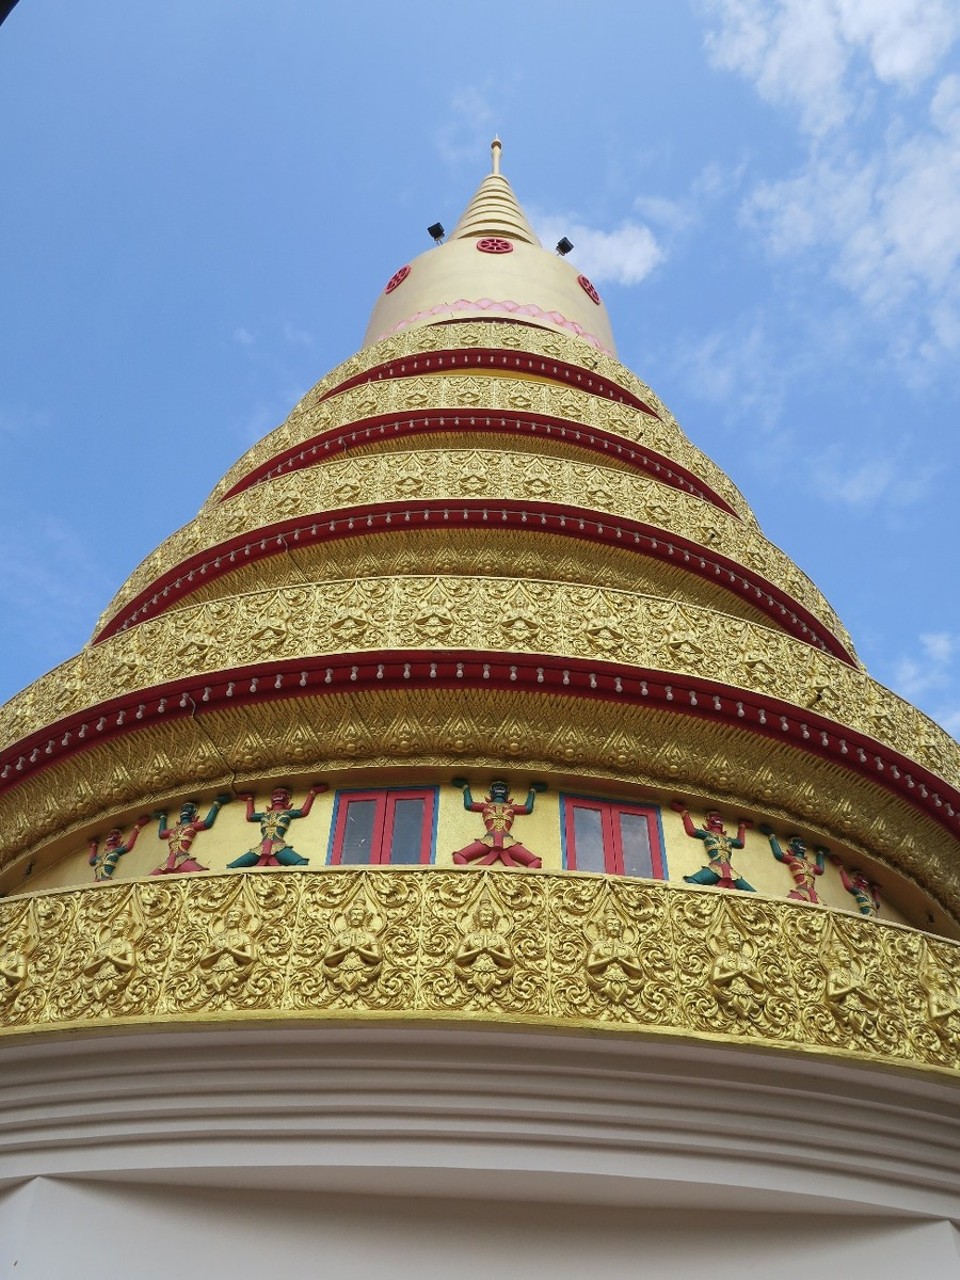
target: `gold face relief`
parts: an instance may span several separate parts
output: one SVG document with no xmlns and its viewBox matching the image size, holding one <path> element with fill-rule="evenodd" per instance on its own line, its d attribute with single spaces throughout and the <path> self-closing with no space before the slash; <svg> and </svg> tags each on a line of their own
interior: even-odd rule
<svg viewBox="0 0 960 1280">
<path fill-rule="evenodd" d="M 0 1031 L 10 1035 L 70 1028 L 248 1019 L 457 1019 L 612 1030 L 843 1056 L 915 1069 L 955 1071 L 960 1065 L 960 947 L 901 928 L 821 909 L 735 894 L 572 874 L 396 869 L 392 872 L 332 869 L 318 873 L 284 870 L 253 875 L 199 875 L 171 881 L 141 881 L 0 901 Z"/>
</svg>

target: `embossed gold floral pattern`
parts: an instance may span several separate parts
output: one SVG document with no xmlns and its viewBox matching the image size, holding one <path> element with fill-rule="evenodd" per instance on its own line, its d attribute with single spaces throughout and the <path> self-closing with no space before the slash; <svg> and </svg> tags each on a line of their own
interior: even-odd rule
<svg viewBox="0 0 960 1280">
<path fill-rule="evenodd" d="M 279 587 L 290 581 L 292 560 L 301 580 L 330 580 L 416 573 L 469 576 L 478 571 L 486 576 L 548 579 L 593 584 L 679 600 L 745 617 L 766 626 L 770 617 L 752 603 L 752 595 L 724 590 L 712 577 L 696 577 L 671 559 L 655 560 L 608 544 L 600 545 L 546 532 L 533 539 L 516 528 L 499 529 L 497 539 L 488 538 L 486 528 L 445 528 L 441 540 L 433 527 L 418 528 L 412 524 L 397 523 L 391 533 L 379 532 L 305 546 L 298 544 L 286 555 L 244 563 L 220 577 L 202 582 L 189 596 L 190 604 Z"/>
<path fill-rule="evenodd" d="M 273 591 L 214 601 L 164 615 L 88 649 L 14 698 L 4 710 L 5 746 L 73 711 L 159 683 L 263 661 L 263 620 L 271 619 L 269 657 L 279 660 L 368 649 L 441 647 L 432 634 L 440 613 L 452 621 L 442 639 L 442 648 L 547 653 L 574 658 L 598 658 L 597 634 L 591 634 L 594 618 L 617 619 L 619 662 L 694 678 L 706 673 L 732 687 L 772 694 L 799 709 L 820 710 L 827 689 L 833 718 L 918 761 L 953 786 L 960 786 L 960 748 L 939 726 L 855 668 L 782 634 L 740 619 L 672 601 L 620 591 L 544 581 L 412 576 L 296 585 Z M 65 700 L 65 686 L 76 692 Z"/>
<path fill-rule="evenodd" d="M 325 696 L 219 708 L 201 717 L 158 722 L 129 735 L 101 742 L 30 777 L 18 787 L 6 817 L 4 889 L 10 894 L 31 887 L 27 868 L 34 857 L 40 867 L 73 848 L 83 849 L 89 833 L 129 821 L 138 811 L 177 806 L 184 795 L 241 787 L 257 791 L 269 789 L 262 779 L 303 775 L 306 787 L 317 769 L 334 770 L 362 766 L 398 781 L 411 764 L 454 776 L 468 760 L 481 769 L 503 771 L 508 761 L 520 761 L 532 773 L 609 780 L 672 797 L 679 786 L 703 797 L 703 804 L 762 814 L 776 825 L 801 826 L 819 843 L 845 846 L 851 855 L 886 864 L 918 883 L 956 917 L 960 917 L 960 868 L 942 826 L 907 802 L 834 762 L 804 753 L 788 742 L 762 738 L 731 725 L 612 701 L 592 702 L 589 715 L 573 713 L 560 717 L 552 700 L 521 689 L 511 694 L 509 716 L 495 692 L 464 688 L 453 701 L 445 689 L 419 689 L 415 708 L 404 688 L 330 693 Z"/>
<path fill-rule="evenodd" d="M 415 496 L 424 502 L 450 504 L 462 499 L 517 502 L 544 499 L 603 516 L 651 524 L 668 535 L 684 538 L 761 576 L 816 616 L 848 649 L 852 645 L 837 616 L 810 580 L 753 526 L 714 508 L 705 513 L 703 501 L 648 477 L 605 466 L 518 451 L 448 449 L 425 452 L 414 451 L 338 459 L 259 484 L 222 503 L 206 507 L 197 518 L 159 546 L 133 573 L 104 613 L 98 626 L 104 626 L 125 604 L 195 553 L 212 550 L 242 532 L 252 533 L 282 518 L 317 515 L 336 507 L 389 502 Z M 690 565 L 697 555 L 676 550 L 678 563 Z M 730 586 L 728 571 L 717 576 L 719 584 Z M 243 564 L 242 551 L 226 562 Z M 204 578 L 196 571 L 193 580 L 200 585 Z"/>
<path fill-rule="evenodd" d="M 537 360 L 523 362 L 524 386 L 504 389 L 509 401 L 501 406 L 492 406 L 486 398 L 479 375 L 458 373 L 442 378 L 449 385 L 465 381 L 460 393 L 447 388 L 447 395 L 458 396 L 456 407 L 468 409 L 484 406 L 552 412 L 565 419 L 600 426 L 592 417 L 598 404 L 602 412 L 606 403 L 595 394 L 535 379 L 549 376 L 551 359 L 583 368 L 586 386 L 591 372 L 627 390 L 655 411 L 657 418 L 616 402 L 605 406 L 614 412 L 605 420 L 605 428 L 630 439 L 640 439 L 653 450 L 668 455 L 695 475 L 699 475 L 746 520 L 755 519 L 739 491 L 718 466 L 693 446 L 654 392 L 618 361 L 600 352 L 586 352 L 579 341 L 530 327 L 492 322 L 473 322 L 420 328 L 386 340 L 357 353 L 326 376 L 299 402 L 285 422 L 251 449 L 214 489 L 210 502 L 214 502 L 250 472 L 277 455 L 327 429 L 378 413 L 435 406 L 417 375 L 379 383 L 366 383 L 337 395 L 331 394 L 343 383 L 380 365 L 422 352 L 481 347 L 520 352 L 544 360 L 544 371 L 537 369 Z M 576 415 L 593 400 L 587 419 Z M 403 389 L 382 393 L 375 388 L 392 386 Z M 549 394 L 543 399 L 536 387 Z"/>
<path fill-rule="evenodd" d="M 187 1023 L 214 1018 L 462 1018 L 616 1029 L 848 1055 L 915 1068 L 960 1068 L 957 983 L 960 978 L 960 946 L 822 908 L 594 876 L 474 871 L 353 869 L 195 877 L 176 883 L 132 882 L 0 902 L 0 955 L 9 955 L 31 937 L 31 963 L 0 1003 L 0 1029 L 7 1034 L 172 1019 Z"/>
</svg>

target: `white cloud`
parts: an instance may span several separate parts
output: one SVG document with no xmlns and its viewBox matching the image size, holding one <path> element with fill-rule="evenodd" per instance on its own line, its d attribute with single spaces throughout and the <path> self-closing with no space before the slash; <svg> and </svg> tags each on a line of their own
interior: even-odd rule
<svg viewBox="0 0 960 1280">
<path fill-rule="evenodd" d="M 716 199 L 737 190 L 741 185 L 747 170 L 747 162 L 744 158 L 736 166 L 725 166 L 715 162 L 710 162 L 705 165 L 691 186 L 691 195 L 696 202 Z"/>
<path fill-rule="evenodd" d="M 956 140 L 960 139 L 960 75 L 954 73 L 946 76 L 939 83 L 931 101 L 930 115 L 934 125 L 946 135 Z"/>
<path fill-rule="evenodd" d="M 590 227 L 574 218 L 554 215 L 535 215 L 531 216 L 542 244 L 549 247 L 565 236 L 573 242 L 574 248 L 570 260 L 596 283 L 613 282 L 626 285 L 639 284 L 664 259 L 665 253 L 650 228 L 644 224 L 626 222 L 613 231 L 605 231 Z"/>
<path fill-rule="evenodd" d="M 918 358 L 929 363 L 960 349 L 960 151 L 955 137 L 934 126 L 888 142 L 865 158 L 852 143 L 816 152 L 797 176 L 759 185 L 744 205 L 743 215 L 775 255 L 790 257 L 806 252 L 822 259 L 832 279 L 856 297 L 871 317 L 884 325 L 895 319 L 893 345 L 900 348 L 905 363 Z M 951 128 L 960 120 L 960 78 L 952 76 L 939 83 L 931 116 Z"/>
<path fill-rule="evenodd" d="M 712 61 L 719 68 L 740 73 L 752 81 L 764 100 L 794 109 L 803 130 L 819 136 L 835 129 L 868 104 L 871 79 L 910 92 L 932 74 L 960 32 L 960 12 L 953 0 L 811 0 L 704 0 L 703 9 L 715 22 L 705 41 Z"/>
<path fill-rule="evenodd" d="M 960 14 L 951 0 L 871 0 L 836 0 L 835 6 L 840 34 L 850 49 L 862 46 L 878 79 L 885 83 L 914 87 L 933 72 L 960 29 Z"/>
<path fill-rule="evenodd" d="M 922 383 L 943 362 L 960 354 L 960 75 L 938 75 L 938 68 L 960 34 L 959 0 L 705 0 L 702 6 L 713 21 L 706 41 L 713 64 L 746 76 L 764 99 L 790 110 L 808 139 L 806 160 L 793 175 L 759 183 L 744 203 L 743 216 L 775 255 L 808 265 L 853 295 L 882 336 L 908 379 Z"/>
<path fill-rule="evenodd" d="M 911 701 L 924 703 L 928 713 L 956 738 L 960 732 L 960 690 L 957 685 L 960 675 L 953 660 L 960 654 L 960 635 L 947 632 L 922 633 L 917 639 L 918 652 L 901 658 L 893 666 L 890 683 L 902 696 Z"/>
<path fill-rule="evenodd" d="M 531 208 L 527 211 L 543 245 L 550 248 L 565 236 L 575 244 L 570 259 L 596 283 L 613 282 L 629 286 L 640 283 L 667 258 L 681 237 L 700 222 L 703 206 L 722 197 L 739 186 L 746 166 L 726 167 L 711 163 L 704 167 L 694 180 L 686 194 L 678 198 L 642 193 L 633 200 L 633 207 L 641 220 L 625 220 L 616 228 L 609 231 L 590 226 L 576 213 L 554 214 Z"/>
<path fill-rule="evenodd" d="M 436 134 L 435 143 L 442 160 L 453 168 L 468 162 L 475 167 L 478 158 L 483 156 L 485 148 L 489 146 L 494 135 L 494 113 L 485 91 L 473 86 L 466 86 L 454 95 L 445 115 L 444 123 Z"/>
<path fill-rule="evenodd" d="M 662 226 L 668 233 L 677 234 L 687 229 L 696 222 L 697 218 L 690 202 L 654 196 L 639 196 L 634 201 L 634 208 L 646 221 Z"/>
<path fill-rule="evenodd" d="M 908 450 L 903 448 L 895 454 L 850 460 L 849 453 L 836 444 L 811 462 L 812 479 L 819 494 L 827 500 L 861 509 L 870 509 L 882 501 L 886 507 L 907 507 L 921 500 L 925 495 L 936 472 L 935 465 L 911 467 Z"/>
<path fill-rule="evenodd" d="M 938 663 L 946 663 L 952 658 L 957 648 L 957 637 L 945 632 L 921 634 L 920 639 L 921 645 L 927 657 L 932 661 Z"/>
<path fill-rule="evenodd" d="M 788 105 L 798 109 L 803 127 L 816 134 L 841 123 L 850 109 L 843 88 L 846 59 L 831 0 L 783 0 L 777 5 L 765 0 L 713 0 L 706 8 L 719 19 L 720 26 L 708 34 L 707 47 L 713 63 L 721 69 L 739 72 L 752 80 L 761 96 L 771 103 Z"/>
<path fill-rule="evenodd" d="M 690 393 L 700 399 L 719 406 L 728 420 L 749 419 L 754 426 L 768 431 L 779 421 L 787 383 L 798 371 L 789 361 L 773 350 L 762 317 L 743 317 L 726 329 L 715 331 L 692 342 L 675 344 L 672 355 L 667 358 L 668 367 Z M 765 442 L 765 449 L 770 450 L 770 439 Z"/>
<path fill-rule="evenodd" d="M 13 436 L 36 435 L 50 426 L 53 420 L 47 412 L 28 408 L 22 405 L 0 405 L 0 436 Z"/>
<path fill-rule="evenodd" d="M 240 345 L 246 347 L 252 346 L 255 340 L 252 334 L 244 327 L 237 327 L 233 333 L 233 339 Z"/>
<path fill-rule="evenodd" d="M 7 554 L 0 558 L 0 605 L 8 617 L 16 617 L 19 631 L 26 636 L 41 660 L 59 662 L 88 639 L 104 601 L 109 598 L 115 586 L 101 565 L 97 563 L 71 527 L 56 519 L 39 520 L 28 525 L 9 519 L 3 529 Z"/>
<path fill-rule="evenodd" d="M 314 337 L 309 331 L 299 328 L 288 321 L 283 324 L 282 332 L 284 339 L 293 345 L 312 346 L 314 342 Z"/>
</svg>

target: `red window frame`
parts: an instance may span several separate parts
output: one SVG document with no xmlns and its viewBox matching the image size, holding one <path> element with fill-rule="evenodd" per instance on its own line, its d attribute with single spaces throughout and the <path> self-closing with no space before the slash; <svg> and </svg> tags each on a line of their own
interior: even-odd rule
<svg viewBox="0 0 960 1280">
<path fill-rule="evenodd" d="M 415 788 L 360 791 L 341 791 L 337 793 L 336 806 L 328 859 L 329 865 L 418 865 L 391 863 L 389 857 L 397 802 L 411 799 L 424 800 L 424 814 L 421 828 L 419 864 L 428 864 L 432 861 L 436 816 L 436 788 Z M 371 856 L 368 863 L 342 863 L 342 857 L 350 804 L 357 801 L 375 801 L 375 806 L 371 847 Z"/>
<path fill-rule="evenodd" d="M 651 865 L 651 879 L 666 880 L 665 859 L 659 810 L 656 806 L 632 804 L 616 801 L 598 800 L 587 797 L 564 795 L 562 799 L 564 819 L 564 865 L 569 870 L 577 870 L 575 826 L 575 813 L 578 808 L 600 813 L 605 874 L 625 876 L 622 839 L 618 818 L 622 815 L 642 817 L 646 821 Z"/>
</svg>

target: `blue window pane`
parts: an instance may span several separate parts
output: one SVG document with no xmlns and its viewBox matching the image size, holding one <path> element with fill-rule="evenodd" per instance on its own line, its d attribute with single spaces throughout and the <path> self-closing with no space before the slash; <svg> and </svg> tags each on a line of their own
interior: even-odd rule
<svg viewBox="0 0 960 1280">
<path fill-rule="evenodd" d="M 344 830 L 341 863 L 348 864 L 370 864 L 371 858 L 376 808 L 376 800 L 354 800 L 348 802 Z"/>
<path fill-rule="evenodd" d="M 597 810 L 576 805 L 573 810 L 574 822 L 574 852 L 576 869 L 585 871 L 600 872 L 606 871 L 603 840 L 602 814 Z"/>
<path fill-rule="evenodd" d="M 425 807 L 425 799 L 404 798 L 394 802 L 393 811 L 393 825 L 389 853 L 389 862 L 395 864 L 419 864 L 421 860 Z"/>
<path fill-rule="evenodd" d="M 621 842 L 625 875 L 651 878 L 653 874 L 648 822 L 646 818 L 638 814 L 620 813 L 619 817 Z"/>
</svg>

